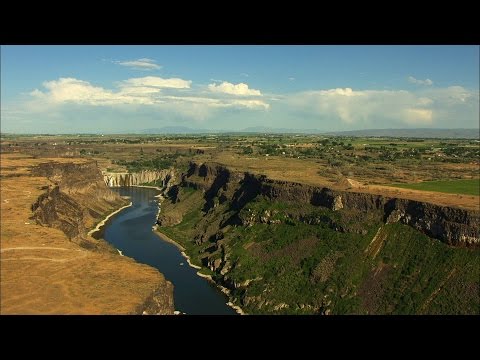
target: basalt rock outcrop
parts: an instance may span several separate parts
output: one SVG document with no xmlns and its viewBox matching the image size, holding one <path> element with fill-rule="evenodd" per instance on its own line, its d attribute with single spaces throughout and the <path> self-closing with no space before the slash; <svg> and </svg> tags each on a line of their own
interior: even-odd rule
<svg viewBox="0 0 480 360">
<path fill-rule="evenodd" d="M 350 211 L 361 221 L 361 214 L 373 213 L 382 218 L 384 223 L 400 222 L 410 226 L 430 237 L 435 238 L 453 246 L 478 246 L 480 242 L 479 230 L 480 226 L 480 213 L 476 211 L 437 205 L 429 203 L 405 199 L 391 198 L 373 194 L 350 191 L 342 191 L 296 183 L 269 179 L 265 176 L 233 171 L 219 164 L 198 164 L 192 162 L 186 174 L 182 175 L 180 186 L 192 187 L 203 191 L 205 203 L 202 211 L 207 212 L 215 206 L 215 201 L 221 203 L 227 200 L 231 200 L 231 209 L 237 212 L 258 195 L 273 201 L 304 203 L 337 211 L 341 209 L 344 213 Z M 230 221 L 239 221 L 235 216 Z M 158 223 L 162 223 L 161 216 Z"/>
<path fill-rule="evenodd" d="M 161 184 L 164 187 L 168 187 L 169 184 L 175 182 L 176 178 L 176 172 L 172 169 L 166 169 L 162 170 L 157 170 L 153 171 L 147 170 L 135 173 L 116 173 L 104 172 L 103 177 L 105 184 L 110 187 L 133 186 L 156 182 Z"/>
<path fill-rule="evenodd" d="M 479 237 L 480 227 L 480 216 L 478 212 L 456 208 L 433 205 L 428 203 L 402 199 L 391 199 L 385 205 L 385 217 L 386 223 L 400 222 L 410 226 L 434 238 L 439 239 L 448 244 L 458 246 L 471 245 L 478 246 L 480 243 Z"/>
<path fill-rule="evenodd" d="M 40 176 L 48 178 L 52 183 L 44 187 L 45 192 L 32 204 L 33 220 L 42 225 L 57 228 L 63 231 L 69 239 L 85 247 L 94 246 L 86 234 L 88 229 L 114 209 L 129 203 L 105 186 L 96 162 L 92 161 L 83 164 L 65 163 L 61 164 L 52 162 L 40 164 L 32 169 L 32 176 Z"/>
<path fill-rule="evenodd" d="M 206 266 L 213 274 L 212 278 L 216 283 L 230 290 L 230 301 L 248 313 L 257 314 L 272 313 L 313 314 L 478 314 L 478 268 L 475 261 L 479 248 L 480 212 L 417 201 L 364 193 L 361 188 L 342 189 L 312 186 L 294 182 L 272 180 L 265 176 L 232 170 L 225 166 L 213 163 L 201 164 L 192 162 L 178 183 L 163 193 L 164 199 L 158 221 L 159 227 L 183 245 L 194 264 Z"/>
</svg>

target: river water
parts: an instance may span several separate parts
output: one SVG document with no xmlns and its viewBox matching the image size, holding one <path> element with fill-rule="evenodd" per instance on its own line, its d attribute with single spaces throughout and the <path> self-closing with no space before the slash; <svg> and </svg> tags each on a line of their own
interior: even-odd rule
<svg viewBox="0 0 480 360">
<path fill-rule="evenodd" d="M 130 187 L 112 188 L 122 196 L 129 196 L 133 204 L 112 217 L 96 235 L 96 237 L 102 237 L 122 252 L 124 256 L 130 257 L 141 263 L 147 264 L 156 268 L 174 285 L 174 300 L 175 310 L 188 314 L 196 314 L 219 315 L 236 314 L 235 310 L 227 305 L 228 299 L 217 287 L 205 279 L 196 275 L 197 270 L 189 266 L 186 260 L 181 254 L 179 249 L 174 245 L 163 240 L 151 230 L 155 223 L 158 207 L 158 203 L 155 197 L 159 192 L 152 188 Z"/>
</svg>

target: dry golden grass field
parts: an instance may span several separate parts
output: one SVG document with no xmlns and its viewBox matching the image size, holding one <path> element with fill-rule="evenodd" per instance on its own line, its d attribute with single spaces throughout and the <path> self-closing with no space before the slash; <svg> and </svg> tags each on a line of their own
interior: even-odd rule
<svg viewBox="0 0 480 360">
<path fill-rule="evenodd" d="M 31 166 L 52 160 L 59 162 L 83 162 L 83 159 L 33 159 L 29 156 L 18 154 L 1 154 L 1 231 L 0 256 L 1 314 L 120 314 L 135 313 L 146 299 L 164 278 L 157 270 L 114 253 L 89 251 L 70 241 L 61 230 L 37 225 L 30 218 L 32 214 L 31 206 L 44 191 L 39 189 L 51 182 L 47 178 L 30 176 Z"/>
</svg>

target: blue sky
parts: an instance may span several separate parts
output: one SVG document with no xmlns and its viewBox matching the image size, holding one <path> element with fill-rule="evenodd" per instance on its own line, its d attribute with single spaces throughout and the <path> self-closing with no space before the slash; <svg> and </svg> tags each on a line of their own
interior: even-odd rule
<svg viewBox="0 0 480 360">
<path fill-rule="evenodd" d="M 421 127 L 456 128 L 460 127 L 479 128 L 479 46 L 103 46 L 1 46 L 1 132 L 52 133 L 83 132 L 121 132 L 176 125 L 197 128 L 237 130 L 253 126 L 262 126 L 278 128 L 313 129 L 328 131 L 374 128 L 410 128 Z"/>
</svg>

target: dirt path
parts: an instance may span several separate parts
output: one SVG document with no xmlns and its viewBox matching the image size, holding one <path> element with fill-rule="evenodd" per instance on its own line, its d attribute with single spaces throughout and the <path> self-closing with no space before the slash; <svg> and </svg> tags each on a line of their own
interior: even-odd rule
<svg viewBox="0 0 480 360">
<path fill-rule="evenodd" d="M 15 258 L 3 259 L 2 257 L 1 261 L 10 261 L 29 260 L 39 260 L 43 261 L 62 262 L 67 262 L 84 258 L 89 255 L 85 254 L 84 254 L 81 256 L 68 259 L 55 259 L 51 258 L 35 257 L 25 257 Z"/>
<path fill-rule="evenodd" d="M 1 261 L 10 261 L 27 260 L 61 262 L 68 262 L 74 260 L 78 260 L 88 256 L 88 252 L 84 250 L 76 249 L 72 249 L 56 247 L 13 247 L 9 248 L 0 249 L 0 254 L 8 251 L 17 250 L 52 250 L 69 251 L 73 251 L 83 253 L 79 256 L 75 256 L 71 258 L 57 258 L 59 259 L 53 258 L 41 257 L 31 256 L 12 258 L 1 258 Z"/>
<path fill-rule="evenodd" d="M 429 297 L 424 304 L 421 309 L 422 311 L 426 309 L 428 309 L 427 308 L 431 302 L 436 296 L 443 288 L 447 282 L 453 276 L 456 271 L 456 268 L 454 268 L 441 283 L 438 288 L 434 291 L 432 293 Z"/>
<path fill-rule="evenodd" d="M 55 247 L 26 247 L 20 246 L 22 247 L 13 247 L 0 249 L 0 253 L 7 252 L 5 251 L 20 250 L 40 250 L 38 249 L 45 250 L 56 250 L 69 251 L 67 250 L 74 251 L 83 251 L 81 250 L 77 250 L 65 248 Z"/>
<path fill-rule="evenodd" d="M 383 226 L 381 226 L 364 252 L 369 255 L 373 257 L 374 260 L 375 258 L 381 249 L 383 244 L 386 238 L 386 234 L 383 233 Z"/>
</svg>

